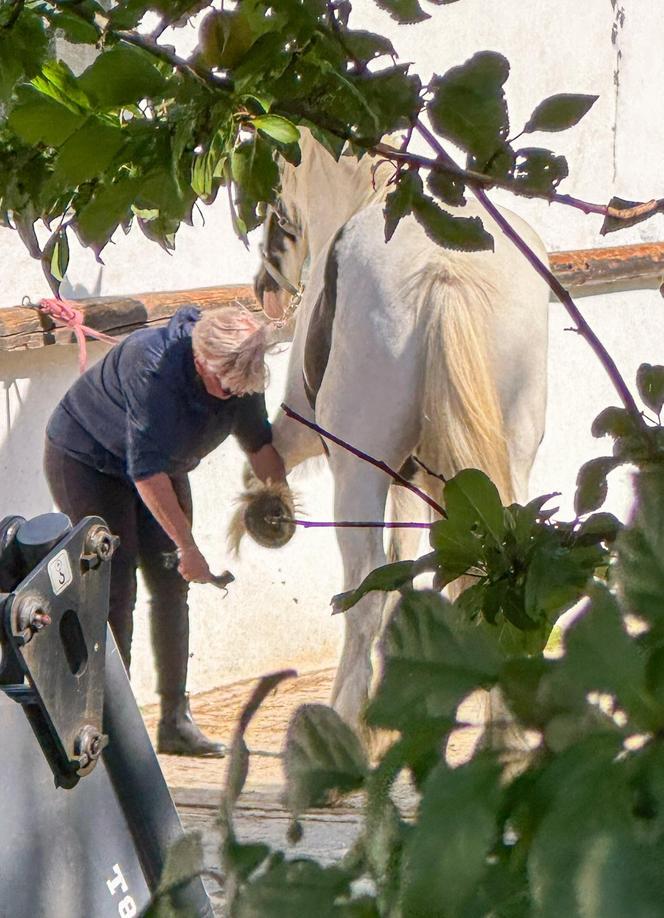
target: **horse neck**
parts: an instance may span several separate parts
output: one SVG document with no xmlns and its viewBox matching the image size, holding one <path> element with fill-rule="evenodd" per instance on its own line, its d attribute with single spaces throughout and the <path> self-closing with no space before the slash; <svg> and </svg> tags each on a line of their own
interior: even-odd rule
<svg viewBox="0 0 664 918">
<path fill-rule="evenodd" d="M 303 161 L 298 170 L 293 170 L 294 181 L 292 189 L 293 203 L 300 215 L 306 235 L 310 257 L 314 259 L 328 244 L 330 240 L 353 215 L 375 201 L 384 200 L 387 182 L 393 171 L 391 167 L 381 164 L 375 169 L 377 158 L 367 155 L 360 161 L 351 156 L 343 156 L 337 161 L 320 145 L 312 141 L 303 151 Z"/>
</svg>

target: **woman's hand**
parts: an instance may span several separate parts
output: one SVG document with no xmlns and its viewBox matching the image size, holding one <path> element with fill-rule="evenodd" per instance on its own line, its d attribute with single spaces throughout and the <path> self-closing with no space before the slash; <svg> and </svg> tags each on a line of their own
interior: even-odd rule
<svg viewBox="0 0 664 918">
<path fill-rule="evenodd" d="M 178 551 L 179 558 L 178 571 L 183 578 L 189 582 L 193 582 L 206 583 L 212 580 L 212 575 L 207 562 L 205 558 L 196 545 L 191 545 Z"/>
</svg>

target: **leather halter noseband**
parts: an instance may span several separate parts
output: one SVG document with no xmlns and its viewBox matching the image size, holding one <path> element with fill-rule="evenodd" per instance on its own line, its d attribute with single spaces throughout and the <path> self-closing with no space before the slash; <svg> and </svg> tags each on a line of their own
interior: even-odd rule
<svg viewBox="0 0 664 918">
<path fill-rule="evenodd" d="M 304 286 L 301 282 L 295 286 L 266 255 L 262 252 L 262 263 L 266 271 L 282 290 L 286 291 L 290 296 L 289 302 L 281 319 L 274 321 L 278 327 L 283 326 L 291 317 L 301 302 Z M 278 217 L 278 225 L 287 234 L 297 238 L 298 228 L 284 217 Z"/>
</svg>

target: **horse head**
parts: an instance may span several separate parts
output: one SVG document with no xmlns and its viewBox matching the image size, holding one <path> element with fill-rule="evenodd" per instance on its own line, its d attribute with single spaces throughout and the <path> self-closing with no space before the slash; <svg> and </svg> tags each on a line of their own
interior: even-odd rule
<svg viewBox="0 0 664 918">
<path fill-rule="evenodd" d="M 255 294 L 268 318 L 273 321 L 284 322 L 297 308 L 302 291 L 301 278 L 308 251 L 305 233 L 296 215 L 288 213 L 285 202 L 279 198 L 276 203 L 270 206 L 264 224 L 263 237 L 260 249 L 261 255 L 261 265 L 254 279 Z"/>
</svg>

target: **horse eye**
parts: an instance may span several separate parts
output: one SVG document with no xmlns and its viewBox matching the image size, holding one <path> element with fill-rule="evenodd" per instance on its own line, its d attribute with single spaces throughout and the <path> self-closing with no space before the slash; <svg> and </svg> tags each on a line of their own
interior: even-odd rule
<svg viewBox="0 0 664 918">
<path fill-rule="evenodd" d="M 285 217 L 278 217 L 277 222 L 279 227 L 283 233 L 294 241 L 297 239 L 296 230 L 295 226 Z"/>
</svg>

